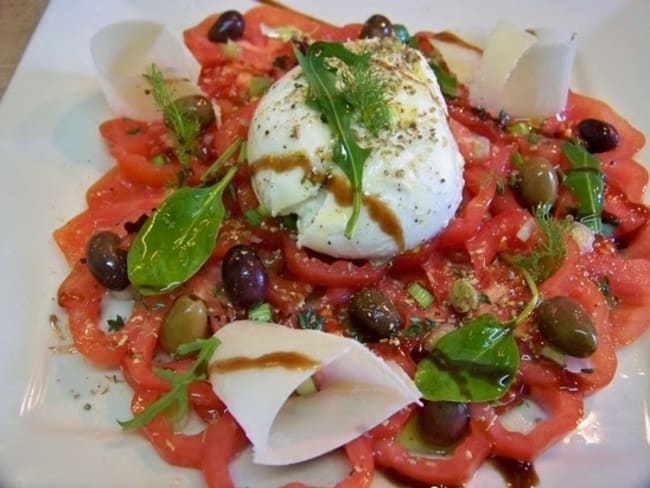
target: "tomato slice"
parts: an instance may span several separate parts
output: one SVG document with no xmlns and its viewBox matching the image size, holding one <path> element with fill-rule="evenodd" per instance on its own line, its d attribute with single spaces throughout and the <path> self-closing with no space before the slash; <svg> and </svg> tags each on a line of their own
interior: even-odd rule
<svg viewBox="0 0 650 488">
<path fill-rule="evenodd" d="M 371 437 L 367 435 L 363 435 L 345 445 L 345 450 L 347 455 L 353 468 L 350 475 L 345 479 L 338 483 L 335 488 L 365 488 L 371 486 L 374 470 L 374 463 Z"/>
<path fill-rule="evenodd" d="M 188 468 L 201 469 L 202 459 L 203 432 L 189 435 L 175 432 L 165 416 L 159 415 L 151 422 L 140 430 L 164 460 L 171 465 Z M 160 394 L 145 390 L 136 391 L 133 398 L 131 407 L 134 415 L 141 413 L 147 406 L 158 399 Z"/>
<path fill-rule="evenodd" d="M 228 466 L 238 453 L 245 448 L 248 442 L 243 431 L 230 414 L 224 414 L 215 421 L 207 426 L 203 435 L 204 439 L 203 446 L 196 452 L 200 457 L 200 465 L 208 488 L 230 488 L 234 486 L 231 479 Z"/>
<path fill-rule="evenodd" d="M 369 262 L 357 266 L 348 260 L 336 260 L 330 264 L 308 254 L 307 250 L 298 248 L 295 240 L 289 236 L 284 236 L 284 249 L 287 266 L 290 272 L 298 278 L 309 284 L 334 287 L 352 288 L 356 289 L 371 286 L 379 281 L 386 271 L 386 266 L 376 266 Z"/>
<path fill-rule="evenodd" d="M 529 395 L 545 412 L 549 417 L 538 421 L 530 432 L 525 433 L 509 431 L 499 422 L 497 414 L 489 404 L 477 404 L 472 407 L 472 418 L 476 417 L 485 430 L 492 445 L 491 454 L 521 461 L 532 461 L 544 451 L 575 429 L 582 418 L 583 410 L 582 394 L 554 388 L 542 388 L 535 386 L 531 386 Z"/>
<path fill-rule="evenodd" d="M 490 443 L 484 431 L 484 427 L 473 418 L 470 423 L 470 432 L 449 457 L 431 458 L 411 454 L 394 439 L 375 439 L 373 443 L 376 465 L 382 467 L 395 470 L 401 474 L 419 482 L 434 485 L 444 485 L 459 486 L 468 481 L 490 453 Z"/>
<path fill-rule="evenodd" d="M 117 368 L 128 349 L 128 331 L 135 326 L 135 322 L 129 320 L 124 328 L 112 334 L 107 333 L 100 328 L 99 323 L 102 302 L 106 291 L 94 278 L 84 263 L 77 263 L 68 276 L 59 287 L 58 294 L 58 304 L 68 312 L 69 328 L 75 347 L 85 358 L 98 367 L 107 368 Z"/>
</svg>

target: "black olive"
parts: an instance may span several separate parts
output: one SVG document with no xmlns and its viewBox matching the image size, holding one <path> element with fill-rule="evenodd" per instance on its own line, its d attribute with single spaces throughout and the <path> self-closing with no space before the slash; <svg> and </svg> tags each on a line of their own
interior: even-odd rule
<svg viewBox="0 0 650 488">
<path fill-rule="evenodd" d="M 350 301 L 349 311 L 352 322 L 361 329 L 362 332 L 368 335 L 371 340 L 388 338 L 394 335 L 400 328 L 401 324 L 401 320 L 398 312 L 394 305 L 382 292 L 375 288 L 365 288 L 355 293 L 352 297 Z"/>
<path fill-rule="evenodd" d="M 235 245 L 229 249 L 223 260 L 222 269 L 223 286 L 228 297 L 234 304 L 244 307 L 248 307 L 264 302 L 267 293 L 269 284 L 268 275 L 262 261 L 251 247 L 243 245 Z"/>
<path fill-rule="evenodd" d="M 431 401 L 423 400 L 423 406 L 419 413 L 418 420 L 420 431 L 424 438 L 433 444 L 439 446 L 448 446 L 459 441 L 468 433 L 470 417 L 468 407 L 466 403 L 461 403 L 442 401 Z"/>
<path fill-rule="evenodd" d="M 120 237 L 109 231 L 101 231 L 94 235 L 88 243 L 86 260 L 88 268 L 100 284 L 109 289 L 114 290 L 124 290 L 129 284 L 127 269 L 127 252 L 120 247 Z"/>
<path fill-rule="evenodd" d="M 583 143 L 586 149 L 591 153 L 599 153 L 608 151 L 617 147 L 620 139 L 616 128 L 612 125 L 604 121 L 596 119 L 589 118 L 581 121 L 577 126 L 578 136 Z"/>
<path fill-rule="evenodd" d="M 553 204 L 557 198 L 558 190 L 558 178 L 555 170 L 549 161 L 543 157 L 538 156 L 526 159 L 520 170 L 521 182 L 520 180 L 519 192 L 523 200 L 528 206 L 533 207 L 542 204 Z"/>
<path fill-rule="evenodd" d="M 193 118 L 199 123 L 201 131 L 203 131 L 212 125 L 216 119 L 215 113 L 212 104 L 205 96 L 199 95 L 188 95 L 174 100 L 174 103 L 180 111 L 188 116 Z M 170 125 L 165 119 L 166 125 Z"/>
<path fill-rule="evenodd" d="M 393 33 L 393 29 L 391 21 L 383 15 L 375 14 L 368 18 L 364 24 L 361 31 L 360 36 L 361 39 L 370 38 L 384 38 L 391 37 Z"/>
<path fill-rule="evenodd" d="M 213 25 L 211 27 L 208 33 L 209 40 L 216 43 L 225 43 L 229 40 L 237 40 L 241 38 L 243 34 L 245 26 L 245 22 L 241 12 L 234 10 L 228 10 L 220 15 Z"/>
<path fill-rule="evenodd" d="M 544 301 L 538 307 L 535 318 L 539 331 L 552 345 L 568 355 L 582 358 L 590 356 L 595 350 L 597 346 L 597 334 L 591 318 L 582 306 L 576 301 L 567 297 L 559 296 Z"/>
</svg>

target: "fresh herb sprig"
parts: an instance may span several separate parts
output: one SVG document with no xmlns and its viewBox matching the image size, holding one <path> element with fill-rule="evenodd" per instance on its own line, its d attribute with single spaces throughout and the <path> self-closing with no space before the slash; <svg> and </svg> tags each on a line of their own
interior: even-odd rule
<svg viewBox="0 0 650 488">
<path fill-rule="evenodd" d="M 534 210 L 534 217 L 543 235 L 537 242 L 530 252 L 507 257 L 508 262 L 521 269 L 525 269 L 533 278 L 537 282 L 541 282 L 556 272 L 566 259 L 566 248 L 565 239 L 570 223 L 566 220 L 560 220 L 553 218 L 550 214 L 550 205 L 537 205 Z"/>
<path fill-rule="evenodd" d="M 352 106 L 355 113 L 358 117 L 360 124 L 367 129 L 375 136 L 383 129 L 390 127 L 391 121 L 390 101 L 391 87 L 386 77 L 381 75 L 377 67 L 371 63 L 370 53 L 362 53 L 357 62 L 350 64 L 349 69 L 342 71 L 343 89 L 343 94 L 348 103 Z"/>
<path fill-rule="evenodd" d="M 378 130 L 378 122 L 372 118 L 379 113 L 383 118 L 388 111 L 376 100 L 384 100 L 383 96 L 372 101 L 372 105 L 362 91 L 370 89 L 377 92 L 382 83 L 369 67 L 369 62 L 366 56 L 353 53 L 339 43 L 317 42 L 311 45 L 305 54 L 296 49 L 295 54 L 309 85 L 309 103 L 323 114 L 334 135 L 333 154 L 334 161 L 348 178 L 352 191 L 352 213 L 346 225 L 344 235 L 350 240 L 359 217 L 362 203 L 363 175 L 364 164 L 370 153 L 370 149 L 362 147 L 358 144 L 351 129 L 354 113 L 360 114 L 361 123 L 367 123 L 371 132 Z M 347 82 L 340 83 L 335 69 L 327 62 L 328 58 L 335 58 L 348 67 Z"/>
<path fill-rule="evenodd" d="M 151 86 L 151 93 L 157 107 L 162 113 L 164 121 L 171 131 L 177 158 L 185 170 L 189 168 L 190 160 L 195 151 L 197 139 L 201 129 L 199 120 L 194 116 L 181 109 L 179 105 L 175 103 L 173 93 L 166 81 L 162 72 L 156 64 L 151 64 L 147 70 L 145 75 Z"/>
<path fill-rule="evenodd" d="M 177 350 L 176 355 L 183 356 L 194 353 L 198 353 L 197 357 L 191 368 L 182 374 L 169 370 L 155 368 L 154 372 L 163 379 L 171 383 L 171 390 L 148 406 L 139 414 L 127 421 L 117 421 L 124 430 L 133 430 L 141 428 L 149 424 L 160 414 L 173 414 L 172 423 L 176 426 L 181 426 L 189 411 L 189 387 L 195 381 L 206 379 L 208 362 L 221 342 L 215 336 L 207 339 L 199 339 L 193 342 L 180 345 Z"/>
<path fill-rule="evenodd" d="M 591 154 L 578 142 L 572 141 L 561 144 L 562 152 L 571 164 L 572 168 L 564 177 L 564 183 L 574 194 L 578 200 L 577 217 L 592 230 L 597 233 L 602 233 L 602 214 L 604 198 L 604 174 L 601 169 L 600 160 L 595 156 Z"/>
<path fill-rule="evenodd" d="M 238 163 L 230 168 L 215 185 L 202 187 L 185 187 L 177 190 L 164 201 L 158 210 L 148 218 L 138 233 L 127 255 L 127 268 L 130 281 L 143 295 L 154 295 L 167 292 L 179 286 L 196 273 L 212 254 L 225 212 L 223 201 L 223 194 L 239 168 Z M 234 144 L 240 145 L 242 141 L 236 140 Z"/>
</svg>

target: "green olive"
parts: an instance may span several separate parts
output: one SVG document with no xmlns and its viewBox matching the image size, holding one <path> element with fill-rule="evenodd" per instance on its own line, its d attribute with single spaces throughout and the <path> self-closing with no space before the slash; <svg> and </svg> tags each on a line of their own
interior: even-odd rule
<svg viewBox="0 0 650 488">
<path fill-rule="evenodd" d="M 464 314 L 474 310 L 479 306 L 479 295 L 477 291 L 469 280 L 465 278 L 460 278 L 453 281 L 450 287 L 449 296 L 449 302 L 456 312 Z"/>
<path fill-rule="evenodd" d="M 349 310 L 352 321 L 358 327 L 373 340 L 378 339 L 384 339 L 392 336 L 401 328 L 401 319 L 397 310 L 393 303 L 379 290 L 375 288 L 365 288 L 355 293 L 351 298 Z"/>
<path fill-rule="evenodd" d="M 160 333 L 160 343 L 164 350 L 169 353 L 174 353 L 177 349 L 179 345 L 193 341 L 207 336 L 209 332 L 208 315 L 207 307 L 203 300 L 194 295 L 182 295 L 172 304 L 163 321 Z"/>
<path fill-rule="evenodd" d="M 448 446 L 457 442 L 463 438 L 469 431 L 469 424 L 470 418 L 469 409 L 466 403 L 461 403 L 442 401 L 432 401 L 424 400 L 422 408 L 419 413 L 418 420 L 420 431 L 424 438 L 433 444 L 439 446 Z"/>
<path fill-rule="evenodd" d="M 521 178 L 519 191 L 522 198 L 528 206 L 533 207 L 542 204 L 553 204 L 557 198 L 558 190 L 558 178 L 555 170 L 549 161 L 545 157 L 535 156 L 525 160 L 520 170 L 520 176 Z"/>
<path fill-rule="evenodd" d="M 578 302 L 568 297 L 559 296 L 544 301 L 538 307 L 536 313 L 536 324 L 542 335 L 555 347 L 568 355 L 582 358 L 590 356 L 596 349 L 598 340 L 596 330 L 591 317 Z"/>
<path fill-rule="evenodd" d="M 199 95 L 188 95 L 174 100 L 174 103 L 182 113 L 184 113 L 191 117 L 195 118 L 199 124 L 202 131 L 211 126 L 216 120 L 214 109 L 211 102 L 205 96 Z M 168 126 L 171 124 L 165 121 Z"/>
</svg>

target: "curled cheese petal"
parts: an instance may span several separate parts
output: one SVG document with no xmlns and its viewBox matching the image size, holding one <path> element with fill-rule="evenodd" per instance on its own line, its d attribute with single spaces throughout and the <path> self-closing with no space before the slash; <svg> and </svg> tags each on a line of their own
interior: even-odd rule
<svg viewBox="0 0 650 488">
<path fill-rule="evenodd" d="M 189 58 L 182 47 L 163 25 L 154 22 L 138 21 L 126 21 L 106 25 L 91 38 L 91 55 L 97 71 L 99 84 L 111 110 L 117 115 L 145 121 L 160 118 L 160 114 L 150 93 L 150 86 L 144 75 L 152 63 L 157 64 L 176 96 L 200 94 L 201 90 L 191 81 L 198 78 L 199 68 L 198 64 Z"/>
<path fill-rule="evenodd" d="M 566 102 L 575 54 L 575 36 L 556 29 L 541 29 L 534 31 L 525 31 L 500 20 L 495 30 L 489 37 L 485 45 L 483 57 L 473 80 L 470 85 L 470 101 L 475 105 L 482 107 L 496 117 L 502 110 L 516 118 L 542 118 L 554 115 L 564 109 Z"/>
<path fill-rule="evenodd" d="M 253 446 L 255 463 L 270 465 L 287 465 L 311 459 L 341 446 L 374 427 L 408 404 L 419 401 L 420 393 L 408 376 L 378 357 L 355 340 L 318 331 L 293 329 L 281 325 L 251 321 L 238 321 L 225 326 L 214 335 L 222 342 L 209 363 L 210 379 L 214 390 L 246 433 Z M 313 375 L 317 375 L 319 388 L 316 393 L 304 396 L 292 395 L 297 387 Z"/>
</svg>

